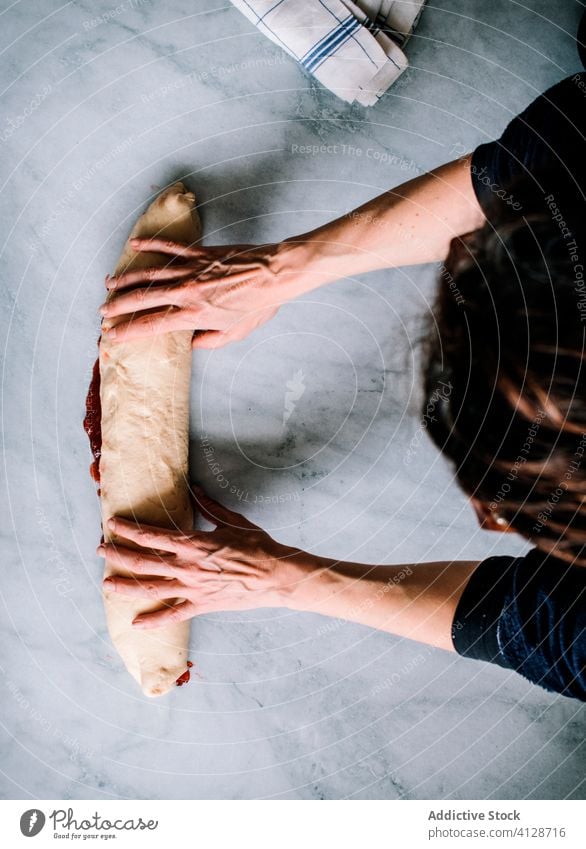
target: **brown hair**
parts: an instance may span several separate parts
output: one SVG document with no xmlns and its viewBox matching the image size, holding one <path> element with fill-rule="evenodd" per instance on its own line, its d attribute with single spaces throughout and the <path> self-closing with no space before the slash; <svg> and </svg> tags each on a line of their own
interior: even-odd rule
<svg viewBox="0 0 586 849">
<path fill-rule="evenodd" d="M 583 237 L 583 206 L 576 215 L 560 216 L 558 206 L 540 202 L 521 216 L 502 211 L 481 229 L 453 240 L 439 282 L 438 298 L 424 358 L 425 408 L 429 431 L 438 448 L 455 463 L 457 479 L 465 491 L 541 549 L 563 560 L 586 566 L 586 383 L 585 366 L 586 314 L 586 241 Z"/>
</svg>

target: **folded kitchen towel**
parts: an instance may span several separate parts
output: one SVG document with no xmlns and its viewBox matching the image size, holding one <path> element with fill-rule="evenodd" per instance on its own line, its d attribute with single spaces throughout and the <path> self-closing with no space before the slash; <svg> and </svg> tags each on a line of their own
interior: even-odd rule
<svg viewBox="0 0 586 849">
<path fill-rule="evenodd" d="M 373 106 L 408 65 L 407 58 L 393 38 L 406 42 L 416 24 L 425 0 L 312 0 L 232 0 L 233 4 L 255 24 L 260 31 L 281 47 L 326 87 L 347 102 L 357 102 L 365 106 Z"/>
<path fill-rule="evenodd" d="M 353 0 L 367 16 L 371 20 L 390 35 L 400 46 L 404 46 L 418 23 L 425 0 Z"/>
</svg>

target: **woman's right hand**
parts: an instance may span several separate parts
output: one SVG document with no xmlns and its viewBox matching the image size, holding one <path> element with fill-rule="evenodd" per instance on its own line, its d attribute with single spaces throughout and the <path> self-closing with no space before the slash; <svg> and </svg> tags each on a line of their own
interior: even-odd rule
<svg viewBox="0 0 586 849">
<path fill-rule="evenodd" d="M 135 251 L 163 253 L 169 255 L 169 264 L 161 268 L 145 268 L 125 272 L 117 277 L 108 277 L 105 284 L 112 295 L 100 310 L 106 321 L 102 330 L 110 342 L 122 342 L 176 330 L 194 330 L 193 348 L 216 348 L 244 338 L 256 328 L 274 316 L 280 305 L 298 293 L 288 284 L 303 271 L 291 259 L 291 251 L 285 249 L 285 243 L 256 246 L 247 245 L 210 247 L 191 247 L 161 239 L 132 239 L 130 243 Z"/>
<path fill-rule="evenodd" d="M 120 593 L 131 598 L 160 599 L 166 605 L 155 612 L 141 614 L 132 623 L 138 628 L 155 628 L 186 620 L 197 614 L 284 606 L 289 595 L 305 572 L 299 564 L 309 556 L 275 541 L 263 530 L 241 515 L 212 500 L 199 488 L 193 486 L 195 509 L 207 520 L 216 526 L 214 531 L 194 531 L 190 533 L 143 525 L 123 518 L 110 519 L 108 525 L 120 540 L 117 544 L 103 543 L 98 547 L 98 554 L 108 558 L 110 564 L 123 570 L 125 575 L 111 575 L 104 580 L 104 590 Z M 125 539 L 135 545 L 132 549 L 124 544 Z M 169 600 L 177 598 L 185 599 L 179 604 Z"/>
</svg>

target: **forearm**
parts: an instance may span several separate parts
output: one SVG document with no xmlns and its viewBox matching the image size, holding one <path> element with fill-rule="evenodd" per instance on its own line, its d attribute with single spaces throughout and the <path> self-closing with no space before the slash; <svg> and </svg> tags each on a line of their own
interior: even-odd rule
<svg viewBox="0 0 586 849">
<path fill-rule="evenodd" d="M 455 610 L 466 583 L 477 566 L 478 561 L 437 562 L 389 566 L 369 566 L 361 564 L 342 563 L 301 553 L 289 564 L 281 595 L 283 605 L 290 609 L 317 613 L 362 624 L 448 650 L 453 650 L 451 631 Z"/>
<path fill-rule="evenodd" d="M 284 242 L 278 261 L 284 272 L 282 279 L 287 280 L 287 269 L 304 268 L 303 275 L 290 275 L 291 284 L 299 294 L 340 278 L 373 270 L 438 261 L 446 257 L 451 238 L 482 226 L 484 217 L 473 190 L 468 157 L 445 165 L 383 194 L 344 216 L 317 229 Z"/>
</svg>

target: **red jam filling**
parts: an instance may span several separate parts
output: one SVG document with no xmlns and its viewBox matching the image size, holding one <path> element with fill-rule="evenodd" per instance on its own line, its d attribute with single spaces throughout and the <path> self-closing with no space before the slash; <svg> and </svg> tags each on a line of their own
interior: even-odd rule
<svg viewBox="0 0 586 849">
<path fill-rule="evenodd" d="M 182 686 L 190 681 L 190 670 L 193 666 L 193 663 L 191 661 L 187 661 L 188 669 L 180 676 L 178 678 L 175 682 L 177 686 Z"/>
<path fill-rule="evenodd" d="M 98 483 L 100 482 L 99 464 L 102 444 L 101 425 L 100 380 L 99 358 L 94 365 L 91 380 L 86 399 L 86 414 L 83 423 L 84 429 L 88 437 L 90 444 L 90 448 L 94 459 L 90 467 L 90 473 L 93 479 Z"/>
</svg>

